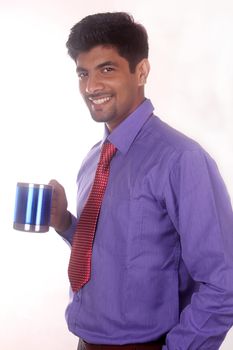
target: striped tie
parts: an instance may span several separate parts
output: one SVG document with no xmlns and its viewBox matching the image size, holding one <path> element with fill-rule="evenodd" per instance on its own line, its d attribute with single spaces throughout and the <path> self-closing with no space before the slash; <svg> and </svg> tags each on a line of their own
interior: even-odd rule
<svg viewBox="0 0 233 350">
<path fill-rule="evenodd" d="M 91 259 L 93 242 L 98 218 L 104 193 L 107 185 L 110 169 L 110 163 L 116 151 L 115 146 L 110 143 L 105 143 L 103 145 L 92 188 L 87 201 L 82 212 L 74 234 L 70 259 L 68 270 L 68 273 L 72 290 L 75 292 L 81 288 L 89 281 L 91 272 Z"/>
</svg>

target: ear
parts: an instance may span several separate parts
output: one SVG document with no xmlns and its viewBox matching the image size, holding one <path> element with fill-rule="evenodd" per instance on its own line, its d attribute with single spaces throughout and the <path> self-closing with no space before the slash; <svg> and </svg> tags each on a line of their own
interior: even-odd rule
<svg viewBox="0 0 233 350">
<path fill-rule="evenodd" d="M 138 85 L 141 86 L 145 85 L 147 80 L 148 75 L 150 71 L 150 65 L 148 59 L 145 58 L 140 61 L 136 67 L 137 74 L 138 78 Z"/>
</svg>

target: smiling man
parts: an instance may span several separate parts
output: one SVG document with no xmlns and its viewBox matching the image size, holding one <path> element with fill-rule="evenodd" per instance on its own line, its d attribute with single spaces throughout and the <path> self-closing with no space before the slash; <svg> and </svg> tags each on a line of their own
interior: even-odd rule
<svg viewBox="0 0 233 350">
<path fill-rule="evenodd" d="M 149 64 L 147 58 L 142 59 L 131 72 L 129 68 L 129 63 L 125 58 L 120 56 L 116 48 L 110 45 L 98 45 L 86 52 L 80 53 L 76 59 L 77 69 L 77 73 L 80 80 L 80 91 L 87 105 L 94 120 L 98 122 L 105 122 L 110 132 L 139 106 L 144 101 L 144 86 L 146 78 L 149 72 Z"/>
<path fill-rule="evenodd" d="M 233 322 L 233 218 L 231 204 L 224 184 L 215 163 L 200 145 L 170 127 L 153 114 L 153 104 L 144 96 L 144 88 L 149 72 L 147 33 L 142 25 L 135 23 L 132 17 L 125 13 L 101 13 L 85 17 L 72 28 L 67 44 L 69 54 L 75 62 L 81 94 L 94 120 L 105 124 L 104 138 L 90 150 L 81 167 L 77 177 L 77 215 L 73 215 L 67 211 L 67 201 L 64 189 L 56 180 L 51 180 L 54 190 L 51 224 L 72 247 L 68 271 L 72 290 L 72 298 L 66 313 L 68 327 L 79 339 L 78 350 L 112 349 L 137 350 L 190 350 L 205 349 L 218 350 Z"/>
</svg>

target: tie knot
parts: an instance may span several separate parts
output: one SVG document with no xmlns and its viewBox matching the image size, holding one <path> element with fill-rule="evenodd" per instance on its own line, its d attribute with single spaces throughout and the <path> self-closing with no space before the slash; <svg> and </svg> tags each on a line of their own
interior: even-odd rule
<svg viewBox="0 0 233 350">
<path fill-rule="evenodd" d="M 117 149 L 116 148 L 114 145 L 108 142 L 103 144 L 100 157 L 100 162 L 106 165 L 109 165 L 111 161 L 111 160 L 116 152 Z"/>
</svg>

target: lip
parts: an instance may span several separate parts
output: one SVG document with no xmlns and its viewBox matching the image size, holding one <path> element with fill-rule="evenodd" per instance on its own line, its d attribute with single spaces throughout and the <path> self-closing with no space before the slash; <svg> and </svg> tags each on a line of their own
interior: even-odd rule
<svg viewBox="0 0 233 350">
<path fill-rule="evenodd" d="M 92 104 L 97 105 L 101 105 L 106 103 L 110 101 L 111 100 L 111 96 L 105 96 L 101 97 L 88 97 L 88 99 Z"/>
<path fill-rule="evenodd" d="M 108 94 L 104 93 L 106 94 L 97 94 L 87 95 L 86 98 L 87 103 L 91 105 L 92 109 L 97 110 L 101 109 L 102 107 L 106 105 L 112 100 L 113 96 L 113 95 L 109 93 Z"/>
</svg>

